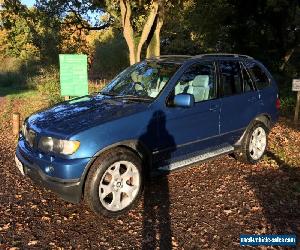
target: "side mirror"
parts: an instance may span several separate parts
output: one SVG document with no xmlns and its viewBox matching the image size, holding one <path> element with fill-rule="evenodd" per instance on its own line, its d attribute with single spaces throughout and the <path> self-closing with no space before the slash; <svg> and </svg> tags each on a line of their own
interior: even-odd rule
<svg viewBox="0 0 300 250">
<path fill-rule="evenodd" d="M 182 107 L 186 108 L 193 107 L 195 102 L 194 96 L 190 94 L 179 94 L 175 96 L 173 101 L 173 105 L 176 107 Z"/>
</svg>

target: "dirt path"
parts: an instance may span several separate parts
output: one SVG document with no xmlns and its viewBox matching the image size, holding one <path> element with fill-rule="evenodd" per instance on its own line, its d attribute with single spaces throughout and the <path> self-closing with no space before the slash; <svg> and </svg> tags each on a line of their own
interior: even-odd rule
<svg viewBox="0 0 300 250">
<path fill-rule="evenodd" d="M 157 178 L 148 183 L 144 195 L 144 201 L 140 202 L 137 208 L 118 219 L 97 218 L 84 204 L 74 205 L 61 200 L 51 193 L 33 186 L 30 180 L 22 177 L 16 168 L 14 162 L 14 146 L 13 139 L 9 133 L 1 133 L 0 138 L 0 249 L 4 248 L 15 247 L 22 249 L 27 248 L 63 248 L 128 249 L 138 248 L 151 249 L 158 247 L 165 249 L 175 248 L 182 249 L 239 249 L 239 234 L 273 234 L 280 233 L 285 234 L 296 233 L 300 238 L 300 192 L 299 188 L 300 178 L 299 169 L 284 163 L 270 152 L 270 159 L 257 165 L 244 165 L 227 156 L 193 167 L 173 173 L 166 178 Z"/>
<path fill-rule="evenodd" d="M 1 107 L 5 101 L 5 97 L 0 96 L 0 109 Z"/>
</svg>

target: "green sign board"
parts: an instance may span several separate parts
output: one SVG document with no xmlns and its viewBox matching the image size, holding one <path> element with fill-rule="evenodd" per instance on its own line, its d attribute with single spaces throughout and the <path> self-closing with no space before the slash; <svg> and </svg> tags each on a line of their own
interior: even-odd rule
<svg viewBox="0 0 300 250">
<path fill-rule="evenodd" d="M 88 86 L 87 63 L 87 55 L 67 54 L 59 54 L 60 70 L 60 78 L 61 96 L 82 96 L 88 94 Z"/>
</svg>

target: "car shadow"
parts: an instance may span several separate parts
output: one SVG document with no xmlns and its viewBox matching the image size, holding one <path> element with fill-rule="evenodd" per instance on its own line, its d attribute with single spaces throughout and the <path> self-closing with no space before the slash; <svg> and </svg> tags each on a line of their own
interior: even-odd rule
<svg viewBox="0 0 300 250">
<path fill-rule="evenodd" d="M 266 223 L 262 222 L 261 233 L 284 234 L 295 234 L 300 238 L 300 209 L 299 211 L 300 203 L 300 170 L 296 167 L 292 167 L 271 151 L 267 151 L 266 155 L 271 161 L 275 161 L 279 168 L 272 168 L 264 169 L 258 172 L 254 172 L 246 178 L 247 179 L 260 203 L 261 208 L 260 209 L 266 219 Z"/>
<path fill-rule="evenodd" d="M 168 173 L 165 174 L 147 175 L 144 188 L 143 227 L 142 235 L 143 235 L 142 249 L 172 249 L 172 236 L 170 212 L 170 203 L 169 192 Z M 148 124 L 147 130 L 144 134 L 140 136 L 139 141 L 142 142 L 149 140 L 163 139 L 170 147 L 175 149 L 175 145 L 174 138 L 169 133 L 166 128 L 166 119 L 163 111 L 155 111 Z M 172 149 L 164 156 L 164 163 L 168 164 L 170 162 Z M 155 138 L 153 136 L 154 131 L 159 132 L 159 137 Z M 144 163 L 145 165 L 149 165 L 149 161 Z M 150 173 L 150 169 L 148 167 L 148 173 Z"/>
<path fill-rule="evenodd" d="M 254 171 L 246 177 L 247 182 L 253 191 L 259 203 L 259 207 L 251 207 L 251 213 L 254 213 L 252 218 L 257 218 L 260 226 L 255 228 L 258 230 L 252 233 L 259 234 L 295 234 L 300 238 L 300 212 L 299 208 L 300 202 L 300 171 L 296 168 L 281 160 L 279 156 L 268 150 L 266 154 L 270 161 L 276 162 L 279 168 L 266 168 L 259 171 Z M 174 241 L 172 237 L 170 194 L 169 189 L 168 174 L 165 174 L 146 179 L 145 184 L 143 210 L 142 249 L 172 249 Z M 140 143 L 157 139 L 166 140 L 173 150 L 168 151 L 164 158 L 167 163 L 170 163 L 172 152 L 176 149 L 176 145 L 173 136 L 167 131 L 164 111 L 156 111 L 153 115 L 148 124 L 147 129 L 139 139 Z M 153 131 L 159 131 L 159 137 L 154 139 Z M 264 218 L 263 220 L 259 214 L 255 215 L 254 211 L 260 211 Z M 143 163 L 147 165 L 149 161 Z"/>
</svg>

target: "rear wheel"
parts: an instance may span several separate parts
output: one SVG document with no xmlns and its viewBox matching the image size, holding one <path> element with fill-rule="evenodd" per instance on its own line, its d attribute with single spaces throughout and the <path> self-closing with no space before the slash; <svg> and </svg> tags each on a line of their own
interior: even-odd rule
<svg viewBox="0 0 300 250">
<path fill-rule="evenodd" d="M 141 159 L 132 151 L 122 148 L 116 148 L 101 155 L 96 159 L 89 172 L 86 181 L 84 193 L 86 202 L 95 213 L 99 215 L 101 214 L 107 216 L 117 216 L 126 212 L 134 205 L 141 195 L 143 180 L 141 168 Z"/>
<path fill-rule="evenodd" d="M 266 150 L 268 142 L 268 134 L 269 130 L 262 122 L 257 121 L 253 125 L 246 133 L 242 142 L 241 148 L 235 153 L 236 158 L 246 163 L 256 164 L 263 156 Z"/>
</svg>

